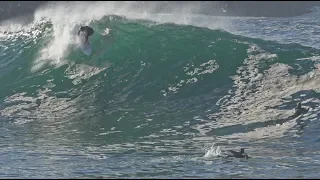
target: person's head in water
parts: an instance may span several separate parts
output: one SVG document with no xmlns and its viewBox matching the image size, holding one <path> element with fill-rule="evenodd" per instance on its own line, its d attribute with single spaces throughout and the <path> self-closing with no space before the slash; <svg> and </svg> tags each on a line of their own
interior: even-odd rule
<svg viewBox="0 0 320 180">
<path fill-rule="evenodd" d="M 88 40 L 88 37 L 92 35 L 94 32 L 94 31 L 91 27 L 87 26 L 82 26 L 79 28 L 78 35 L 79 36 L 81 31 L 82 32 L 83 32 L 85 36 L 85 44 Z"/>
</svg>

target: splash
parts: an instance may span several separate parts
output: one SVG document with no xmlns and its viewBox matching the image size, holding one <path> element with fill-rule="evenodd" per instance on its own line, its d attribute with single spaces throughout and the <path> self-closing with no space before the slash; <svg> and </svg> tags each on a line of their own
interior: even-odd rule
<svg viewBox="0 0 320 180">
<path fill-rule="evenodd" d="M 214 143 L 206 153 L 204 156 L 204 158 L 211 158 L 219 156 L 221 153 L 221 151 L 220 146 L 215 146 L 215 145 Z"/>
</svg>

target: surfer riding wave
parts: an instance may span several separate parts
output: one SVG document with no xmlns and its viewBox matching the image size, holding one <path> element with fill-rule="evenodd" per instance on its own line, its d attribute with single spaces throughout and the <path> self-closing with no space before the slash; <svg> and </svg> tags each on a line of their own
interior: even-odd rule
<svg viewBox="0 0 320 180">
<path fill-rule="evenodd" d="M 87 26 L 81 26 L 78 31 L 77 35 L 79 36 L 81 32 L 83 34 L 85 38 L 85 42 L 83 43 L 87 43 L 88 41 L 88 37 L 94 34 L 94 31 L 91 27 Z"/>
</svg>

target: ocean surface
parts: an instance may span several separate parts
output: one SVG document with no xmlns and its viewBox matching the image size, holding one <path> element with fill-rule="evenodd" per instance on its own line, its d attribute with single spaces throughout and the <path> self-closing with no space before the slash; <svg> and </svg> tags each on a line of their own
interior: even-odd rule
<svg viewBox="0 0 320 180">
<path fill-rule="evenodd" d="M 5 20 L 0 26 L 0 178 L 318 178 L 320 162 L 320 124 L 318 115 L 320 91 L 320 11 L 315 7 L 313 12 L 302 16 L 286 18 L 246 17 L 215 17 L 189 13 L 190 7 L 178 10 L 171 14 L 153 14 L 128 5 L 117 6 L 107 2 L 91 3 L 54 4 L 40 8 L 34 14 L 34 22 L 17 19 Z M 89 25 L 96 31 L 89 39 L 93 49 L 93 55 L 85 56 L 78 47 L 75 36 L 80 25 Z M 220 157 L 217 148 L 224 150 L 245 148 L 250 159 L 228 158 Z M 294 118 L 290 118 L 298 101 L 310 108 L 307 113 Z"/>
</svg>

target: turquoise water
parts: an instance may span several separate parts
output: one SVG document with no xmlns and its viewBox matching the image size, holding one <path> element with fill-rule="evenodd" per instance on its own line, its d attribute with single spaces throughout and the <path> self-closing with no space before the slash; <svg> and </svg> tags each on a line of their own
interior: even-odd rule
<svg viewBox="0 0 320 180">
<path fill-rule="evenodd" d="M 318 133 L 320 128 L 318 120 L 319 100 L 319 47 L 317 41 L 317 12 L 296 18 L 231 18 L 194 15 L 182 16 L 164 14 L 139 16 L 131 14 L 111 13 L 107 14 L 99 13 L 78 22 L 82 17 L 72 16 L 73 10 L 67 17 L 59 6 L 37 11 L 34 22 L 25 24 L 9 21 L 0 25 L 0 109 L 1 163 L 0 178 L 106 178 L 110 177 L 163 178 L 310 178 L 319 177 L 318 167 L 320 158 Z M 86 56 L 78 49 L 74 37 L 81 23 L 89 25 L 96 31 L 90 39 L 94 54 Z M 223 150 L 245 148 L 251 159 L 221 158 L 211 151 L 218 146 Z M 311 108 L 308 113 L 293 119 L 289 118 L 293 113 L 295 106 L 298 101 Z M 284 124 L 272 123 L 280 121 Z M 290 23 L 295 24 L 293 29 Z"/>
</svg>

